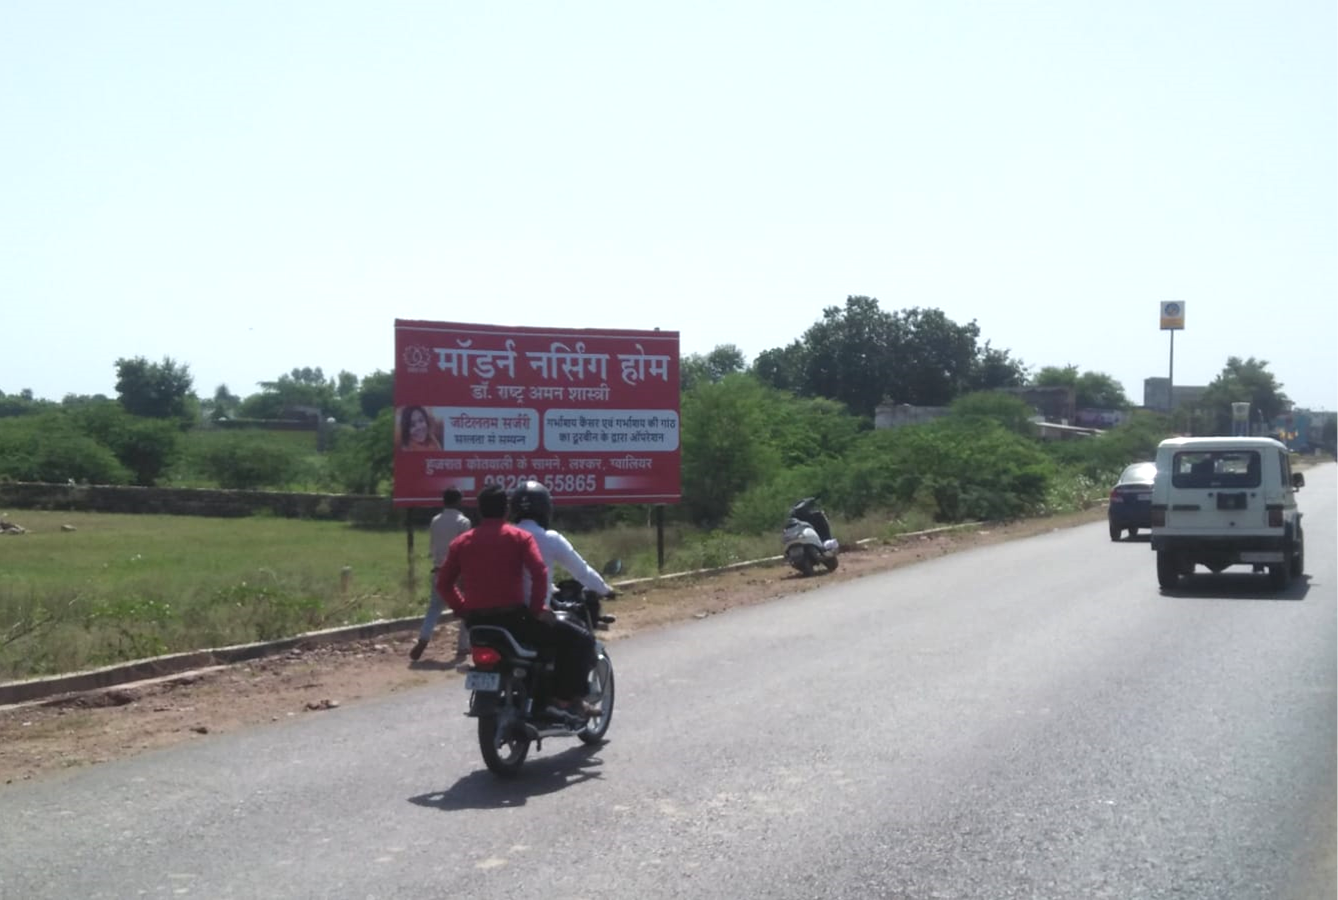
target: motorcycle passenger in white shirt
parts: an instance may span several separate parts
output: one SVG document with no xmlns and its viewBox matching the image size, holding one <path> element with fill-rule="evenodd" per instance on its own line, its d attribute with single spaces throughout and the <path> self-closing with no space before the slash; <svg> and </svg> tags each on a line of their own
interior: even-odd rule
<svg viewBox="0 0 1338 900">
<path fill-rule="evenodd" d="M 527 481 L 514 490 L 510 499 L 510 518 L 513 523 L 533 536 L 549 572 L 550 593 L 555 589 L 552 583 L 556 564 L 564 569 L 586 589 L 603 598 L 610 598 L 614 592 L 597 570 L 588 564 L 561 533 L 548 527 L 551 517 L 552 506 L 551 495 L 543 485 L 535 481 Z"/>
<path fill-rule="evenodd" d="M 530 479 L 514 489 L 509 499 L 509 520 L 534 537 L 547 570 L 550 596 L 554 592 L 553 577 L 555 565 L 560 565 L 586 588 L 605 598 L 610 598 L 615 594 L 598 572 L 588 565 L 563 535 L 548 528 L 552 509 L 551 495 L 543 485 Z M 558 650 L 558 682 L 573 685 L 587 683 L 596 659 L 594 636 L 585 627 L 570 618 L 559 617 L 550 633 Z M 579 709 L 573 708 L 574 712 L 587 718 L 597 714 L 594 707 L 586 701 L 580 701 Z M 523 577 L 526 597 L 531 583 L 528 572 Z"/>
</svg>

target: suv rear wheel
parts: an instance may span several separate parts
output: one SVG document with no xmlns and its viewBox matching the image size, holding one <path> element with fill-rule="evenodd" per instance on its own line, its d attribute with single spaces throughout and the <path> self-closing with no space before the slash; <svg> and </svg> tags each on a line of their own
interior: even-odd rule
<svg viewBox="0 0 1338 900">
<path fill-rule="evenodd" d="M 1180 564 L 1175 554 L 1165 550 L 1158 550 L 1156 558 L 1158 583 L 1162 589 L 1173 589 L 1178 585 L 1180 576 Z"/>
<path fill-rule="evenodd" d="M 1294 547 L 1294 552 L 1291 558 L 1290 569 L 1290 574 L 1292 578 L 1300 578 L 1304 573 L 1304 535 L 1303 531 L 1298 531 L 1298 537 Z"/>
</svg>

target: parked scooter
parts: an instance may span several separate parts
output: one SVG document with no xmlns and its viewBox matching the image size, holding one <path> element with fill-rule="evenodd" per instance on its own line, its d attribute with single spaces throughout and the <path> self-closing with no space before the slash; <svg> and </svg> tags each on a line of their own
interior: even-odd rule
<svg viewBox="0 0 1338 900">
<path fill-rule="evenodd" d="M 817 565 L 821 564 L 830 572 L 838 567 L 839 542 L 832 537 L 830 525 L 816 497 L 806 497 L 791 507 L 782 535 L 785 556 L 788 562 L 805 577 L 812 576 Z"/>
</svg>

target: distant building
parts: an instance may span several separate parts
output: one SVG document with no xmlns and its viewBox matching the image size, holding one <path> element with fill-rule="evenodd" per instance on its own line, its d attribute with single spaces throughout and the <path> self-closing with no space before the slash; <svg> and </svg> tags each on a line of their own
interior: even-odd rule
<svg viewBox="0 0 1338 900">
<path fill-rule="evenodd" d="M 1091 437 L 1102 433 L 1102 429 L 1049 422 L 1044 421 L 1037 417 L 1033 422 L 1037 430 L 1037 436 L 1043 441 L 1071 440 Z"/>
<path fill-rule="evenodd" d="M 1074 388 L 1060 386 L 1056 387 L 1032 387 L 999 389 L 1004 393 L 1020 398 L 1037 413 L 1035 421 L 1063 426 L 1074 426 L 1076 417 Z M 874 428 L 891 428 L 925 423 L 947 415 L 950 411 L 950 407 L 913 406 L 909 404 L 884 404 L 875 408 Z M 1091 428 L 1078 429 L 1085 434 L 1092 432 Z"/>
<path fill-rule="evenodd" d="M 1174 409 L 1193 405 L 1206 390 L 1208 386 L 1191 386 L 1173 385 L 1174 398 L 1170 396 L 1172 389 L 1169 378 L 1161 377 L 1144 378 L 1144 389 L 1143 406 L 1147 409 L 1167 413 Z"/>
<path fill-rule="evenodd" d="M 1074 425 L 1087 428 L 1108 429 L 1121 424 L 1128 418 L 1127 411 L 1120 409 L 1088 408 L 1077 409 Z"/>
</svg>

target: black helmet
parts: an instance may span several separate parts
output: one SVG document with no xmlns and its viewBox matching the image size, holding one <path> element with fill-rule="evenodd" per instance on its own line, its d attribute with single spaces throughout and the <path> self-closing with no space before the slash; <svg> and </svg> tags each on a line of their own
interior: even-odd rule
<svg viewBox="0 0 1338 900">
<path fill-rule="evenodd" d="M 519 522 L 524 519 L 531 519 L 544 529 L 548 529 L 552 508 L 552 501 L 549 491 L 540 482 L 529 480 L 517 486 L 510 496 L 510 519 L 514 522 Z"/>
</svg>

